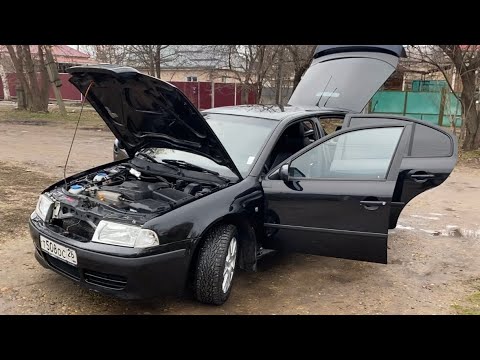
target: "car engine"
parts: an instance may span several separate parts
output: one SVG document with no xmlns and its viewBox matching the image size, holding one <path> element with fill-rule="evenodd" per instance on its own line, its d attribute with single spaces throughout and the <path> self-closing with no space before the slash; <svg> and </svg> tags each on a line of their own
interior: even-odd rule
<svg viewBox="0 0 480 360">
<path fill-rule="evenodd" d="M 134 224 L 141 224 L 174 208 L 210 193 L 221 187 L 221 185 L 188 181 L 188 180 L 143 174 L 127 163 L 83 176 L 63 186 L 58 187 L 50 191 L 50 195 L 55 201 L 55 205 L 49 226 L 55 231 L 81 241 L 86 241 L 90 240 L 99 222 L 103 219 L 115 219 Z"/>
</svg>

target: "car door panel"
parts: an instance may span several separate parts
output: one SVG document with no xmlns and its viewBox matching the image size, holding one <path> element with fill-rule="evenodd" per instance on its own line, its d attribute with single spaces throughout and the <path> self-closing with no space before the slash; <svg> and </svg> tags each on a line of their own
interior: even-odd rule
<svg viewBox="0 0 480 360">
<path fill-rule="evenodd" d="M 262 183 L 265 195 L 267 212 L 265 225 L 268 235 L 264 242 L 264 247 L 269 248 L 351 259 L 387 263 L 387 239 L 390 208 L 398 174 L 398 170 L 410 137 L 410 126 L 402 127 L 403 132 L 394 151 L 386 178 L 376 180 L 357 178 L 342 179 L 296 178 L 288 182 L 267 177 Z M 329 140 L 347 132 L 344 130 L 320 140 L 300 153 L 306 153 L 322 143 L 328 143 L 323 147 L 328 148 Z M 300 156 L 296 154 L 290 160 Z"/>
<path fill-rule="evenodd" d="M 264 188 L 268 203 L 269 210 L 275 211 L 278 224 L 268 223 L 264 226 L 276 229 L 275 237 L 270 237 L 264 246 L 284 250 L 336 257 L 385 263 L 386 259 L 387 239 L 387 220 L 389 216 L 391 199 L 395 185 L 395 181 L 386 181 L 375 184 L 375 196 L 371 196 L 373 184 L 363 181 L 322 181 L 310 180 L 298 181 L 296 185 L 299 189 L 285 189 L 286 185 L 283 181 L 273 181 L 272 188 Z M 378 201 L 382 204 L 373 207 L 369 204 L 362 205 L 361 201 Z M 362 221 L 349 221 L 356 218 Z"/>
<path fill-rule="evenodd" d="M 455 137 L 447 131 L 434 125 L 419 120 L 385 114 L 358 114 L 347 116 L 344 122 L 343 128 L 351 128 L 377 124 L 382 125 L 399 125 L 412 124 L 412 135 L 404 157 L 400 165 L 398 178 L 391 205 L 391 214 L 388 228 L 392 229 L 396 227 L 401 211 L 414 198 L 424 192 L 440 185 L 445 181 L 453 170 L 457 161 L 458 153 L 458 145 Z"/>
</svg>

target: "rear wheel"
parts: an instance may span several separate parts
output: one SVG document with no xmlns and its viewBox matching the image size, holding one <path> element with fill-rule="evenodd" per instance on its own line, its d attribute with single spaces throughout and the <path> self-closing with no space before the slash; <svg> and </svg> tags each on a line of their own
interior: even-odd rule
<svg viewBox="0 0 480 360">
<path fill-rule="evenodd" d="M 210 231 L 201 247 L 198 257 L 194 280 L 194 293 L 197 300 L 204 303 L 219 305 L 223 304 L 228 298 L 231 290 L 233 278 L 236 266 L 236 262 L 238 251 L 238 233 L 236 227 L 232 225 L 220 225 Z"/>
</svg>

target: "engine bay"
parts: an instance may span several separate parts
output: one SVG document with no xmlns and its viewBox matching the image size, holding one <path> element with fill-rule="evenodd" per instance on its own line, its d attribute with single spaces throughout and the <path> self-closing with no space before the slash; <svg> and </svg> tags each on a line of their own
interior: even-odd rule
<svg viewBox="0 0 480 360">
<path fill-rule="evenodd" d="M 162 176 L 140 171 L 129 162 L 96 171 L 78 178 L 62 186 L 57 187 L 50 191 L 50 196 L 55 200 L 55 204 L 50 225 L 54 231 L 81 241 L 86 241 L 90 240 L 99 222 L 103 219 L 115 219 L 134 224 L 140 225 L 153 218 L 191 201 L 209 194 L 227 185 L 227 184 L 216 184 L 209 181 L 193 181 L 188 179 L 171 177 L 166 175 Z"/>
</svg>

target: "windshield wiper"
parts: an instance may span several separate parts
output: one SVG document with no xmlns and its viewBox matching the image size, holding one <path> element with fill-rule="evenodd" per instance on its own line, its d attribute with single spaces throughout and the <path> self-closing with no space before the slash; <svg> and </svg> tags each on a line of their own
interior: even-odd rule
<svg viewBox="0 0 480 360">
<path fill-rule="evenodd" d="M 145 158 L 154 163 L 161 163 L 159 162 L 155 159 L 155 158 L 148 154 L 144 152 L 137 152 L 136 156 L 140 155 Z"/>
<path fill-rule="evenodd" d="M 215 176 L 219 176 L 219 173 L 212 170 L 207 169 L 188 162 L 186 162 L 182 160 L 166 159 L 162 159 L 163 164 L 164 163 L 171 164 L 179 166 L 183 168 L 190 169 L 190 170 L 203 172 L 215 175 Z"/>
<path fill-rule="evenodd" d="M 165 162 L 163 160 L 161 161 L 156 160 L 154 157 L 144 152 L 139 152 L 135 155 L 137 156 L 140 155 L 150 161 L 154 163 L 162 165 L 171 169 L 177 172 L 178 173 L 180 173 L 180 171 L 179 167 L 173 165 Z"/>
</svg>

